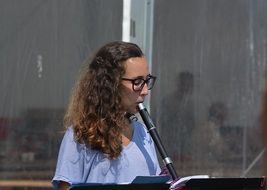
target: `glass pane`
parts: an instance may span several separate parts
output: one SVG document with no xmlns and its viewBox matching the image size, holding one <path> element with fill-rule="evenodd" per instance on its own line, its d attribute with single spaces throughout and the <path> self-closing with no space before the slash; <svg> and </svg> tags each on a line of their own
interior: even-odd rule
<svg viewBox="0 0 267 190">
<path fill-rule="evenodd" d="M 264 74 L 266 63 L 267 22 L 266 1 L 242 1 L 214 1 L 210 0 L 200 1 L 171 1 L 167 4 L 163 1 L 155 1 L 154 15 L 161 15 L 154 17 L 153 72 L 157 77 L 157 83 L 152 91 L 151 114 L 159 130 L 164 144 L 174 162 L 178 175 L 185 175 L 207 174 L 211 176 L 225 176 L 229 177 L 252 176 L 262 177 L 262 163 L 263 149 L 260 122 L 261 104 L 264 82 Z"/>
<path fill-rule="evenodd" d="M 106 42 L 113 40 L 120 40 L 122 35 L 122 1 L 88 1 L 84 0 L 70 1 L 61 0 L 57 1 L 51 0 L 7 0 L 0 2 L 0 23 L 1 27 L 0 34 L 0 86 L 1 90 L 0 99 L 0 189 L 4 189 L 3 184 L 8 189 L 17 188 L 26 189 L 47 188 L 51 188 L 51 180 L 54 174 L 57 157 L 64 130 L 62 122 L 72 87 L 78 75 L 81 64 L 86 57 Z"/>
</svg>

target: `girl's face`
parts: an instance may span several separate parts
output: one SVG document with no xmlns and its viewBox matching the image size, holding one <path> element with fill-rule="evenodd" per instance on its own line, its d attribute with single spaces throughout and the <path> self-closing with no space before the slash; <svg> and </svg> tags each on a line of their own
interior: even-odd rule
<svg viewBox="0 0 267 190">
<path fill-rule="evenodd" d="M 125 73 L 122 79 L 121 91 L 122 95 L 122 104 L 125 112 L 131 113 L 133 114 L 137 112 L 137 104 L 143 102 L 145 97 L 148 93 L 148 89 L 147 84 L 143 84 L 143 88 L 139 89 L 138 87 L 140 87 L 140 83 L 142 84 L 143 80 L 147 79 L 147 78 L 149 74 L 148 69 L 148 65 L 146 59 L 143 57 L 136 57 L 132 58 L 129 58 L 129 59 L 125 61 Z M 138 79 L 134 81 L 130 79 Z"/>
</svg>

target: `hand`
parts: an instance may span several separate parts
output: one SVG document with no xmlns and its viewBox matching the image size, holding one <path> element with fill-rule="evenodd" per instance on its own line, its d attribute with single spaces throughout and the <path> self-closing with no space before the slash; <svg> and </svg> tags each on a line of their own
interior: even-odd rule
<svg viewBox="0 0 267 190">
<path fill-rule="evenodd" d="M 161 171 L 159 175 L 162 176 L 170 176 L 170 175 L 166 166 L 165 165 L 162 169 L 161 167 Z"/>
<path fill-rule="evenodd" d="M 180 184 L 172 185 L 175 184 L 180 178 L 179 176 L 178 178 L 172 181 L 170 186 L 170 190 L 183 190 L 185 188 L 185 184 L 184 183 Z M 162 169 L 161 167 L 161 171 L 159 175 L 162 176 L 170 176 L 170 175 L 166 166 L 165 165 Z"/>
<path fill-rule="evenodd" d="M 185 183 L 182 183 L 174 185 L 180 178 L 178 178 L 172 181 L 169 189 L 172 190 L 184 190 L 185 188 Z"/>
</svg>

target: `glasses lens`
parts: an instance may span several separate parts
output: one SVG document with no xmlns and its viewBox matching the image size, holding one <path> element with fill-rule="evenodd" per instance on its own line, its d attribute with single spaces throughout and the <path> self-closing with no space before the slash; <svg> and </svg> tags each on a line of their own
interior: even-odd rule
<svg viewBox="0 0 267 190">
<path fill-rule="evenodd" d="M 140 79 L 135 79 L 133 82 L 133 87 L 135 91 L 138 91 L 142 89 L 144 85 L 144 81 L 145 82 L 143 79 L 139 78 Z"/>
<path fill-rule="evenodd" d="M 141 78 L 139 79 L 135 79 L 132 84 L 133 84 L 133 89 L 134 91 L 138 91 L 142 90 L 146 82 L 148 90 L 152 89 L 155 83 L 156 77 L 152 76 L 150 76 L 145 80 Z"/>
<path fill-rule="evenodd" d="M 147 79 L 147 82 L 148 90 L 151 90 L 153 87 L 155 83 L 155 78 L 153 77 L 151 77 Z"/>
</svg>

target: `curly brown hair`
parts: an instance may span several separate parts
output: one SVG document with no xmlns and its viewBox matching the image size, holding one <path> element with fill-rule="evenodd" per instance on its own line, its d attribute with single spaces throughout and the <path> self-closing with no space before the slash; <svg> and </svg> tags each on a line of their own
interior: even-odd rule
<svg viewBox="0 0 267 190">
<path fill-rule="evenodd" d="M 122 129 L 125 125 L 125 112 L 122 111 L 120 87 L 122 77 L 125 73 L 125 61 L 130 58 L 135 57 L 142 57 L 143 55 L 142 51 L 136 44 L 124 42 L 116 41 L 107 44 L 100 48 L 90 62 L 90 58 L 85 61 L 84 68 L 73 90 L 68 109 L 64 118 L 64 123 L 65 127 L 73 127 L 74 131 L 74 137 L 77 142 L 86 144 L 91 148 L 103 152 L 108 158 L 113 159 L 117 158 L 120 154 L 122 150 L 122 144 L 121 135 Z"/>
</svg>

